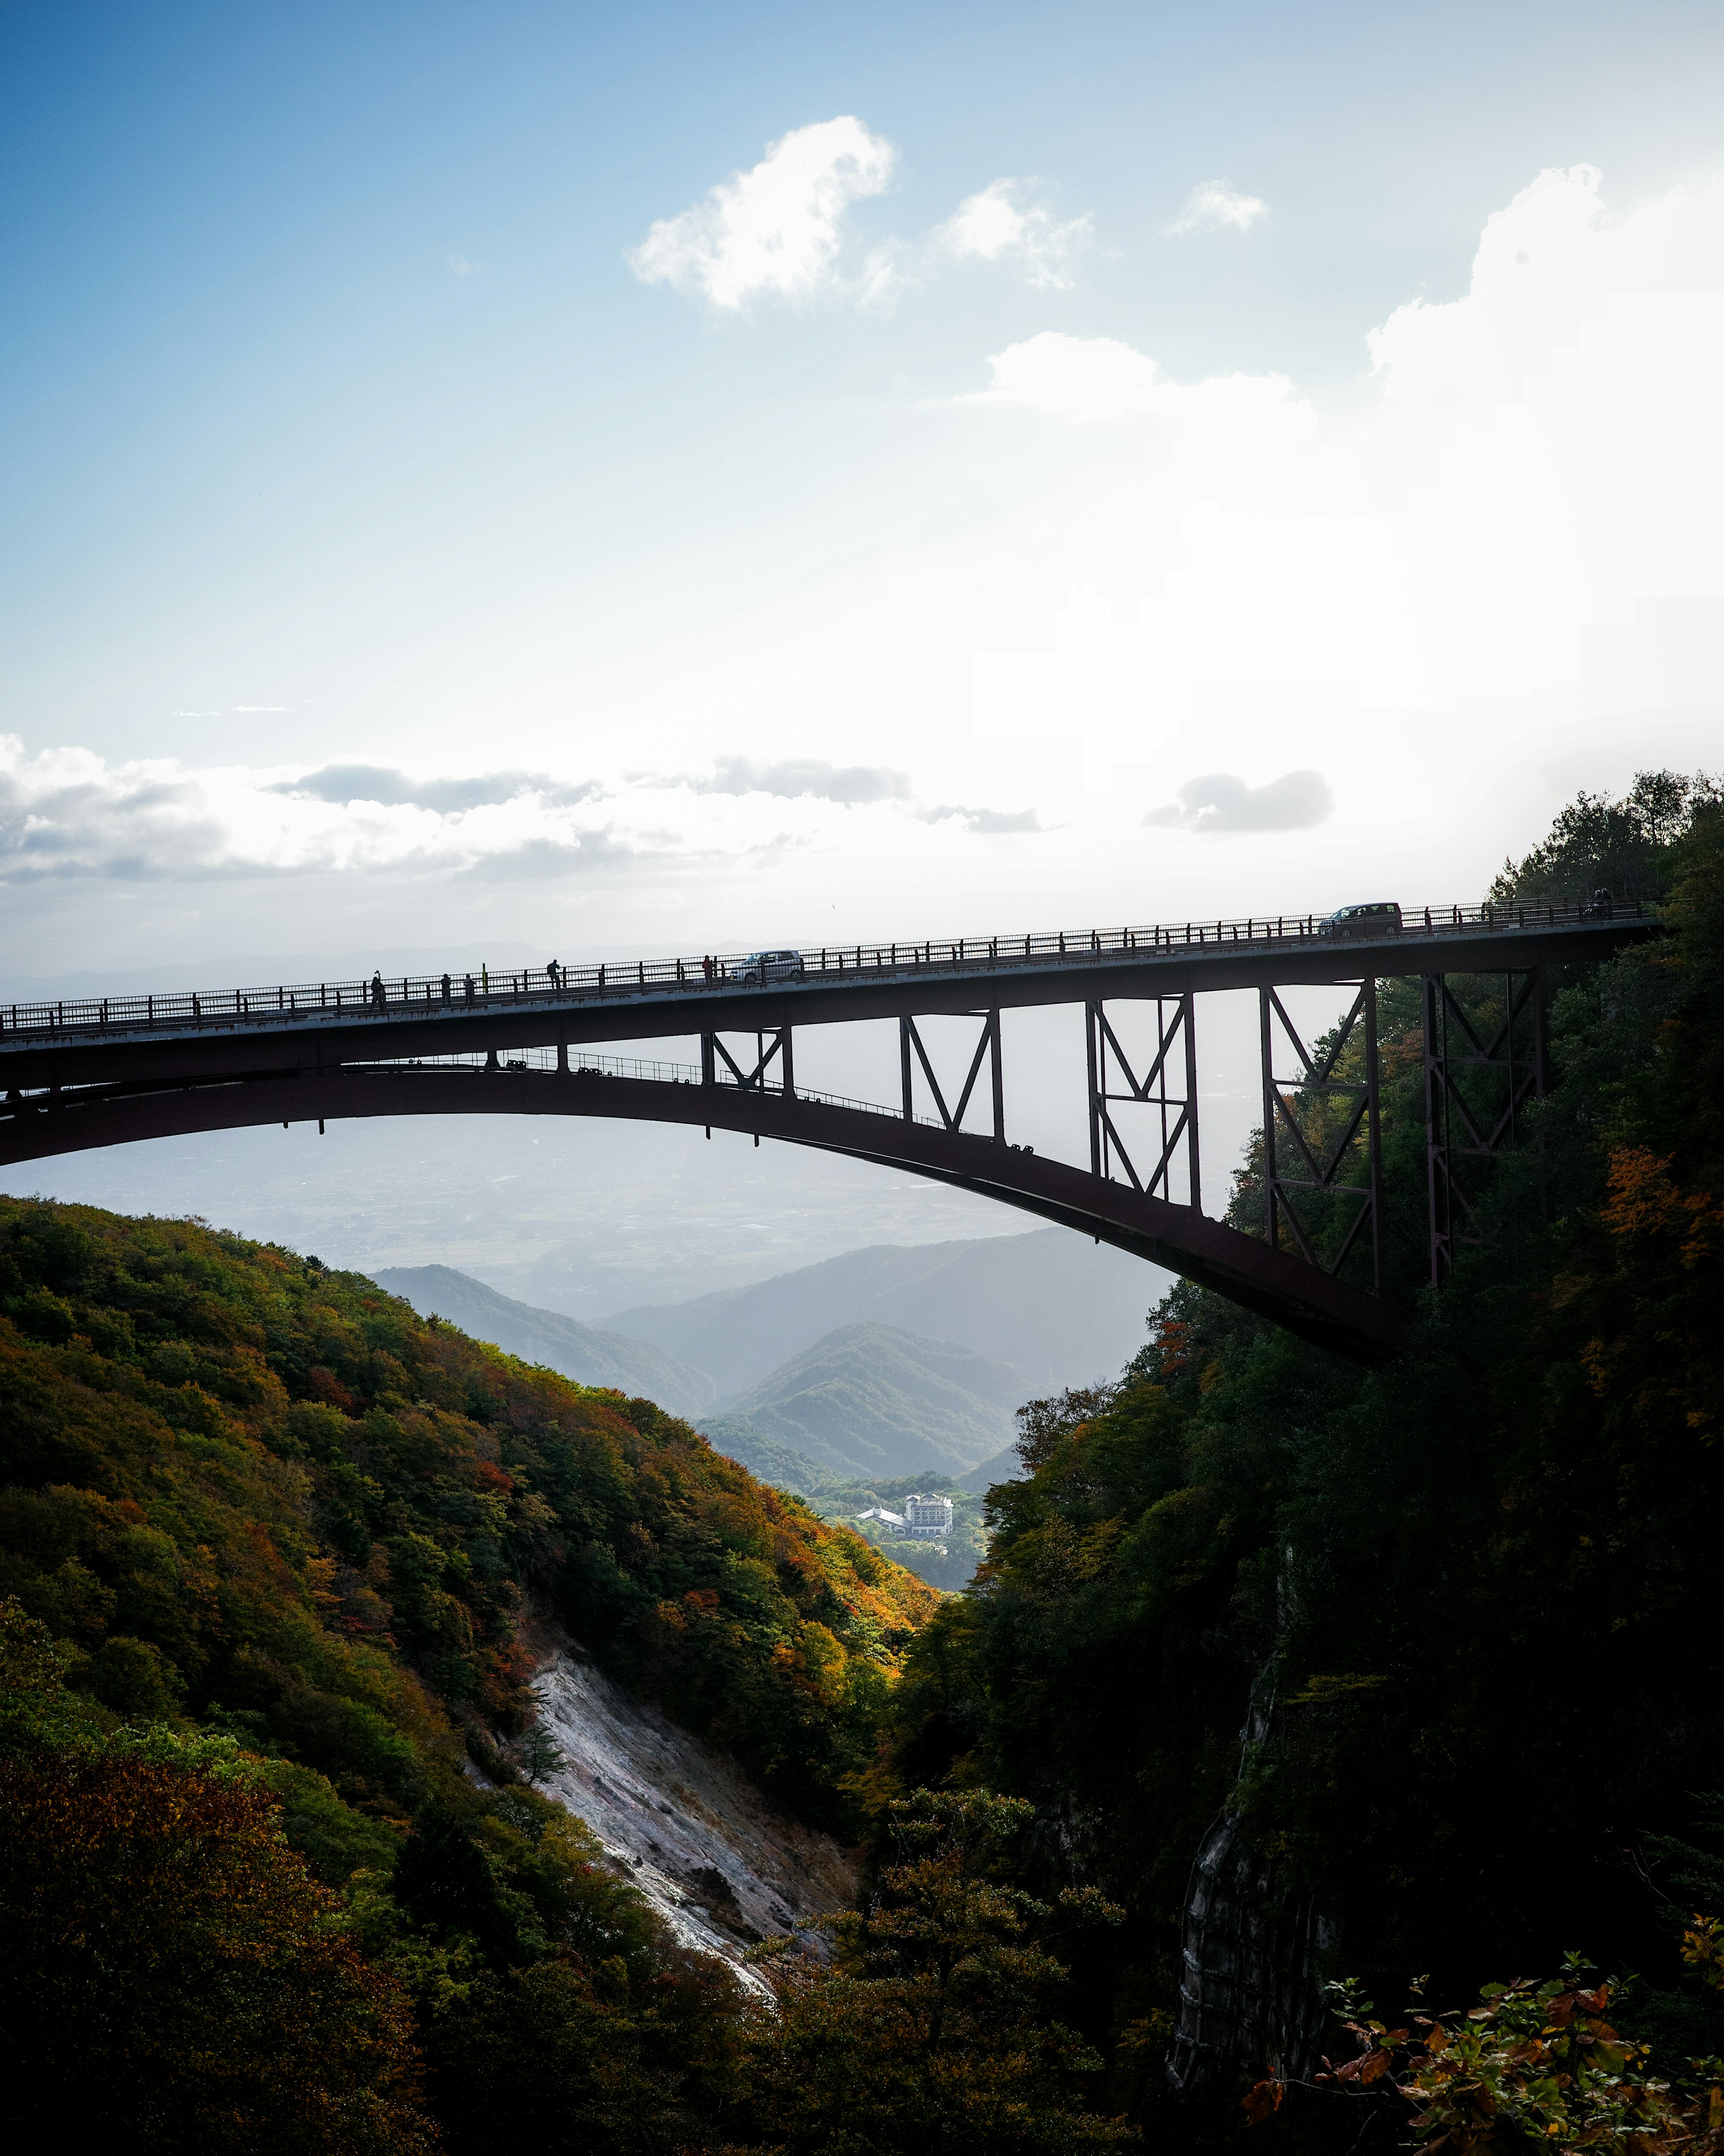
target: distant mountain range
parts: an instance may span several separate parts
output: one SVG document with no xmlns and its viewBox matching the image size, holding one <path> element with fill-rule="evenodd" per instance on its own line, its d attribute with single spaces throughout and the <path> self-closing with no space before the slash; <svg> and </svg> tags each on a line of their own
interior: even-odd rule
<svg viewBox="0 0 1724 2156">
<path fill-rule="evenodd" d="M 719 1390 L 715 1379 L 649 1342 L 517 1301 L 445 1265 L 373 1270 L 370 1275 L 386 1291 L 405 1299 L 421 1317 L 438 1314 L 474 1337 L 493 1343 L 530 1363 L 541 1363 L 582 1384 L 616 1388 L 631 1397 L 649 1397 L 678 1415 L 696 1416 L 712 1407 Z"/>
<path fill-rule="evenodd" d="M 900 1328 L 925 1339 L 956 1342 L 1020 1372 L 1024 1397 L 1115 1375 L 1146 1337 L 1146 1313 L 1172 1284 L 1169 1275 L 1109 1247 L 1095 1245 L 1066 1229 L 1051 1227 L 1026 1234 L 911 1246 L 884 1245 L 865 1248 L 742 1288 L 721 1291 L 678 1304 L 631 1306 L 606 1318 L 608 1330 L 649 1342 L 685 1363 L 713 1374 L 724 1401 L 733 1400 L 793 1357 L 842 1326 L 869 1322 Z"/>
<path fill-rule="evenodd" d="M 978 1491 L 1017 1471 L 1012 1411 L 1037 1393 L 1115 1372 L 1138 1343 L 1161 1275 L 1055 1228 L 1022 1235 L 916 1246 L 876 1245 L 759 1283 L 678 1304 L 625 1309 L 601 1327 L 515 1300 L 446 1265 L 377 1269 L 372 1276 L 425 1316 L 435 1312 L 472 1335 L 584 1383 L 649 1397 L 689 1419 L 757 1476 L 813 1499 L 829 1482 L 939 1473 Z"/>
</svg>

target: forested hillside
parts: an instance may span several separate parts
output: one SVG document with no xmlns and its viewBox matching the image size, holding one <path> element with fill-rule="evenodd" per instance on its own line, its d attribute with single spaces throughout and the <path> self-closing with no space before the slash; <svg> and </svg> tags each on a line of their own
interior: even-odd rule
<svg viewBox="0 0 1724 2156">
<path fill-rule="evenodd" d="M 588 1391 L 420 1319 L 366 1281 L 186 1221 L 126 1220 L 89 1209 L 7 1200 L 0 1208 L 0 1594 L 8 1597 L 8 1685 L 16 1708 L 1 1795 L 8 2022 L 38 2077 L 13 2096 L 62 2126 L 84 2106 L 150 2145 L 214 2107 L 185 2145 L 275 2148 L 280 2075 L 268 2057 L 285 1998 L 307 2017 L 305 2147 L 410 2145 L 423 2127 L 409 2061 L 414 2026 L 433 2065 L 434 2107 L 455 2145 L 500 2102 L 512 2052 L 549 2042 L 545 2103 L 594 2104 L 651 2037 L 657 2094 L 625 2099 L 691 2132 L 704 2056 L 736 2006 L 722 1971 L 675 1953 L 579 1828 L 515 1777 L 528 1725 L 530 1663 L 517 1630 L 531 1604 L 561 1620 L 631 1686 L 736 1754 L 766 1789 L 808 1820 L 856 1830 L 855 1776 L 870 1764 L 883 1698 L 902 1648 L 934 1599 L 921 1584 L 728 1461 L 649 1402 Z M 174 1843 L 187 1834 L 223 1851 L 239 1906 L 180 1897 Z M 99 1952 L 77 1947 L 80 1908 L 137 1895 L 140 1907 Z M 290 1943 L 345 1910 L 347 1942 L 326 1964 Z M 238 2052 L 205 2088 L 198 2062 L 228 2018 Z M 126 2018 L 147 1998 L 158 2033 L 141 2049 Z M 321 2049 L 351 2084 L 317 2093 Z M 153 1835 L 162 1843 L 156 1873 L 126 1854 Z M 484 1797 L 463 1768 L 470 1763 L 504 1789 Z"/>
<path fill-rule="evenodd" d="M 1466 2005 L 1486 1979 L 1555 1973 L 1567 1948 L 1641 1979 L 1619 2009 L 1667 2074 L 1724 2046 L 1716 1996 L 1678 1953 L 1690 1912 L 1724 1902 L 1724 1651 L 1716 1620 L 1724 1573 L 1724 819 L 1715 789 L 1659 777 L 1619 804 L 1583 798 L 1496 889 L 1502 899 L 1636 883 L 1668 891 L 1667 936 L 1557 978 L 1551 1013 L 1555 1087 L 1483 1195 L 1479 1233 L 1439 1297 L 1425 1291 L 1424 1078 L 1417 983 L 1385 983 L 1382 1021 L 1393 1281 L 1419 1322 L 1414 1345 L 1388 1369 L 1362 1372 L 1186 1286 L 1167 1299 L 1153 1341 L 1117 1388 L 1041 1402 L 1024 1416 L 1024 1476 L 991 1492 L 992 1556 L 975 1594 L 947 1604 L 913 1644 L 893 1708 L 900 1782 L 988 1786 L 1038 1807 L 1024 1884 L 1100 1887 L 1128 1917 L 1082 1961 L 1088 2027 L 1115 2059 L 1114 2099 L 1187 2145 L 1242 2121 L 1239 2092 L 1259 2076 L 1309 2076 L 1316 2049 L 1349 2043 L 1321 2015 L 1321 1982 L 1350 1974 L 1393 2015 L 1417 1973 L 1436 2005 Z M 1348 2147 L 1362 2124 L 1334 2093 L 1300 2092 L 1256 2132 Z M 1455 984 L 1481 1031 L 1502 1014 L 1500 977 Z M 1202 2020 L 1180 1999 L 1182 1940 L 1210 1972 Z M 1239 1173 L 1233 1218 L 1261 1223 L 1260 1157 Z M 1206 1910 L 1187 1908 L 1198 1849 L 1211 1860 Z M 1406 2105 L 1376 2122 L 1383 2147 L 1403 2132 Z M 1189 2094 L 1176 2100 L 1162 2075 L 1169 2046 Z"/>
</svg>

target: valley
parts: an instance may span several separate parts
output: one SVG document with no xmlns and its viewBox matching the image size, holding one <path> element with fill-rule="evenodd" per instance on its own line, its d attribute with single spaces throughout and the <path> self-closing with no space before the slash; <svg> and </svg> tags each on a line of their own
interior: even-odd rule
<svg viewBox="0 0 1724 2156">
<path fill-rule="evenodd" d="M 373 1277 L 426 1317 L 436 1313 L 513 1353 L 584 1383 L 643 1394 L 687 1416 L 734 1456 L 779 1462 L 776 1479 L 801 1491 L 813 1472 L 866 1481 L 927 1473 L 958 1479 L 1010 1462 L 1014 1410 L 1029 1398 L 1071 1381 L 1071 1371 L 1111 1379 L 1144 1342 L 1146 1312 L 1159 1286 L 1155 1270 L 1055 1229 L 929 1245 L 870 1247 L 744 1287 L 674 1305 L 632 1306 L 596 1325 L 516 1301 L 449 1266 L 377 1268 Z"/>
<path fill-rule="evenodd" d="M 1075 1237 L 873 1246 L 734 1290 L 577 1319 L 446 1266 L 355 1271 L 201 1222 L 18 1198 L 0 1206 L 0 2006 L 28 2067 L 23 2117 L 191 2118 L 191 2147 L 475 2152 L 495 2143 L 803 2156 L 942 2149 L 1257 2147 L 1344 2156 L 1447 2046 L 1481 2044 L 1517 2103 L 1551 2101 L 1503 2031 L 1537 2005 L 1537 2044 L 1610 2005 L 1611 2051 L 1667 2062 L 1634 2085 L 1635 2144 L 1716 2155 L 1712 2061 L 1724 2053 L 1717 1600 L 1724 1179 L 1715 1077 L 1724 1063 L 1724 799 L 1667 773 L 1619 805 L 1586 800 L 1498 885 L 1498 904 L 1535 906 L 1609 841 L 1668 890 L 1658 934 L 1562 975 L 1548 997 L 1550 1081 L 1528 1133 L 1472 1186 L 1480 1231 L 1432 1294 L 1423 1212 L 1388 1212 L 1381 1263 L 1409 1344 L 1386 1367 L 1356 1365 L 1192 1284 L 1108 1317 Z M 1429 1164 L 1425 997 L 1416 978 L 1379 981 L 1375 1034 L 1341 1046 L 1297 1104 L 1362 1189 L 1373 1168 L 1333 1096 L 1380 1056 L 1384 1182 L 1416 1191 Z M 1381 2114 L 1314 2077 L 1355 2036 L 1337 1997 L 1395 1995 L 1420 1968 L 1442 2034 L 1381 2038 Z M 1485 1040 L 1505 1021 L 1499 977 L 1449 978 L 1453 1021 Z M 1229 1224 L 1265 1232 L 1261 1139 L 1235 1175 Z M 1347 1262 L 1348 1217 L 1309 1211 L 1317 1256 Z M 920 1543 L 892 1532 L 912 1496 L 946 1498 Z M 1084 1344 L 1069 1383 L 1048 1382 L 1063 1337 Z M 1588 2123 L 1542 2146 L 1603 2147 Z M 320 2105 L 309 2143 L 279 2126 Z"/>
</svg>

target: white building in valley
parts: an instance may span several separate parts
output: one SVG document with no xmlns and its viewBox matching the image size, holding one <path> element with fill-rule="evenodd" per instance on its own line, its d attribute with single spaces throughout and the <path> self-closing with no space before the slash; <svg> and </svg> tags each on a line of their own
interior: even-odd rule
<svg viewBox="0 0 1724 2156">
<path fill-rule="evenodd" d="M 857 1516 L 862 1520 L 878 1520 L 887 1534 L 918 1539 L 941 1540 L 951 1535 L 955 1512 L 951 1499 L 943 1496 L 911 1495 L 903 1501 L 904 1509 L 901 1513 L 882 1507 L 871 1507 Z"/>
<path fill-rule="evenodd" d="M 944 1538 L 951 1533 L 954 1517 L 953 1504 L 948 1496 L 911 1495 L 904 1501 L 905 1532 L 909 1537 L 933 1540 Z"/>
</svg>

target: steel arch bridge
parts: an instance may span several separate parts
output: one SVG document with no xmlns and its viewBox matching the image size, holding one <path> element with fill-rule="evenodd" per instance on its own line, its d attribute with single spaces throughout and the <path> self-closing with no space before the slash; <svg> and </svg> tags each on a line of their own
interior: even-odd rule
<svg viewBox="0 0 1724 2156">
<path fill-rule="evenodd" d="M 565 968 L 305 984 L 0 1006 L 0 1165 L 169 1135 L 340 1118 L 451 1114 L 587 1116 L 720 1127 L 886 1165 L 996 1199 L 1154 1261 L 1356 1360 L 1387 1360 L 1404 1338 L 1404 1319 L 1380 1294 L 1383 1192 L 1377 1036 L 1377 982 L 1416 974 L 1424 983 L 1430 1271 L 1439 1285 L 1472 1229 L 1478 1171 L 1516 1137 L 1527 1106 L 1545 1089 L 1544 988 L 1549 968 L 1595 959 L 1658 924 L 1636 901 L 1415 909 L 1344 942 L 1308 915 Z M 1251 1235 L 1204 1215 L 1200 1206 L 1197 997 L 1241 988 L 1259 993 L 1268 1233 Z M 1064 1163 L 1008 1140 L 1002 1011 L 1081 1004 L 1087 1047 L 1088 1164 Z M 886 1019 L 899 1025 L 900 1098 L 890 1107 L 798 1087 L 793 1060 L 798 1029 Z M 1278 992 L 1305 984 L 1352 988 L 1350 1008 L 1321 1055 L 1302 1040 Z M 977 1027 L 968 1067 L 940 1071 L 917 1021 L 932 1016 L 967 1017 Z M 1483 1036 L 1449 988 L 1450 976 L 1502 975 L 1502 1021 Z M 599 1045 L 695 1037 L 699 1065 L 606 1056 Z M 1352 1208 L 1338 1252 L 1319 1251 L 1310 1209 L 1327 1202 Z M 1315 1099 L 1331 1111 L 1320 1137 L 1307 1111 Z"/>
</svg>

